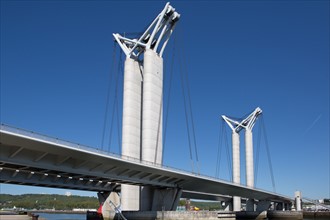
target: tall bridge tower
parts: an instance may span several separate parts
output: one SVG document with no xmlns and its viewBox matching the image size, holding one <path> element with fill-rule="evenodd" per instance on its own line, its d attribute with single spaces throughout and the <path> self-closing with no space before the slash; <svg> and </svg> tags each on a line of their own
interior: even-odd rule
<svg viewBox="0 0 330 220">
<path fill-rule="evenodd" d="M 113 35 L 115 39 L 124 52 L 126 56 L 124 71 L 123 117 L 122 140 L 122 156 L 136 158 L 140 160 L 162 165 L 162 137 L 163 93 L 163 59 L 162 57 L 164 50 L 180 16 L 168 2 L 164 8 L 145 31 L 138 39 L 130 39 L 117 33 Z M 147 186 L 142 189 L 137 186 L 122 185 L 121 190 L 122 210 L 150 210 L 152 205 L 152 195 L 154 194 Z"/>
</svg>

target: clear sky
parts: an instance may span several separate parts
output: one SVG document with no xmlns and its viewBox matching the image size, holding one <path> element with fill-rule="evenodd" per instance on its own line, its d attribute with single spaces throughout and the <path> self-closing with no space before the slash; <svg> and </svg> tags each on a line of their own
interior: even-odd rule
<svg viewBox="0 0 330 220">
<path fill-rule="evenodd" d="M 164 152 L 164 165 L 191 171 L 191 165 L 179 68 L 184 68 L 189 77 L 190 94 L 201 175 L 215 176 L 222 114 L 238 117 L 244 116 L 259 106 L 263 112 L 277 192 L 292 197 L 295 190 L 301 190 L 304 196 L 312 198 L 330 198 L 329 125 L 329 1 L 172 1 L 171 3 L 182 16 L 164 55 L 165 99 L 168 95 L 171 64 L 174 55 L 172 85 L 168 115 L 166 140 Z M 114 41 L 111 33 L 127 33 L 142 32 L 163 8 L 166 1 L 9 1 L 1 0 L 1 123 L 78 143 L 100 148 L 105 130 L 105 145 L 109 145 L 111 132 L 111 147 L 104 147 L 113 152 L 119 153 L 117 118 L 111 123 L 115 90 L 115 79 L 120 53 L 117 45 L 115 65 L 113 61 Z M 265 146 L 261 145 L 256 187 L 273 191 Z M 1 193 L 21 194 L 26 193 L 55 193 L 64 194 L 64 190 L 0 184 Z M 222 154 L 219 168 L 221 179 L 230 180 L 225 146 L 220 145 Z M 261 123 L 258 119 L 254 131 L 255 152 L 257 152 L 258 128 Z M 119 109 L 121 106 L 122 76 L 121 72 L 118 85 Z M 107 117 L 105 117 L 107 91 L 111 84 Z M 241 157 L 244 157 L 244 132 L 241 136 Z M 242 183 L 245 184 L 244 158 L 241 166 Z M 230 140 L 230 129 L 226 126 L 228 139 Z M 86 195 L 78 191 L 72 193 Z"/>
</svg>

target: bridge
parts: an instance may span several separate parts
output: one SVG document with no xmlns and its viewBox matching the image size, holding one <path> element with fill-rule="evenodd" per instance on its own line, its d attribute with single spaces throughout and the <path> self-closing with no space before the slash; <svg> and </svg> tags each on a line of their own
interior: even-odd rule
<svg viewBox="0 0 330 220">
<path fill-rule="evenodd" d="M 254 188 L 253 171 L 253 157 L 252 128 L 257 116 L 262 113 L 259 108 L 249 117 L 241 122 L 237 122 L 226 118 L 233 129 L 233 151 L 235 174 L 234 182 L 228 182 L 218 179 L 167 167 L 162 165 L 163 91 L 163 60 L 162 55 L 169 39 L 180 17 L 174 7 L 167 3 L 162 11 L 138 39 L 129 39 L 119 34 L 112 35 L 126 55 L 124 70 L 124 82 L 122 132 L 122 155 L 117 155 L 94 148 L 72 143 L 4 125 L 0 128 L 0 145 L 1 149 L 0 160 L 0 182 L 5 183 L 60 188 L 94 191 L 98 193 L 100 201 L 108 205 L 102 212 L 107 213 L 111 210 L 118 210 L 119 204 L 122 210 L 153 211 L 166 210 L 175 210 L 180 198 L 200 199 L 226 201 L 234 206 L 232 210 L 237 211 L 241 210 L 241 199 L 246 200 L 246 211 L 258 211 L 268 210 L 272 201 L 276 209 L 290 209 L 291 198 L 279 194 Z M 246 155 L 247 161 L 246 168 L 249 174 L 247 187 L 240 183 L 239 168 L 239 141 L 236 133 L 244 129 L 246 133 Z"/>
<path fill-rule="evenodd" d="M 144 161 L 134 158 L 117 155 L 94 148 L 72 143 L 58 139 L 11 127 L 5 125 L 1 125 L 0 132 L 0 146 L 1 150 L 0 159 L 0 182 L 4 183 L 47 187 L 94 191 L 96 192 L 119 191 L 121 184 L 125 184 L 143 186 L 151 186 L 164 189 L 169 188 L 178 189 L 182 189 L 182 197 L 195 199 L 218 200 L 222 201 L 235 196 L 278 202 L 291 203 L 292 199 L 288 197 L 275 193 L 265 191 L 197 174 L 163 166 L 159 164 Z"/>
<path fill-rule="evenodd" d="M 144 186 L 153 186 L 163 188 L 178 188 L 182 189 L 184 194 L 194 199 L 207 199 L 218 200 L 223 198 L 227 195 L 231 197 L 234 195 L 246 198 L 254 198 L 260 200 L 268 200 L 278 202 L 291 202 L 291 198 L 274 193 L 256 189 L 209 177 L 183 171 L 130 157 L 123 157 L 94 148 L 72 143 L 11 127 L 5 125 L 1 125 L 0 134 L 0 141 L 1 152 L 0 156 L 1 170 L 0 182 L 3 183 L 73 189 L 79 190 L 98 191 L 112 191 L 122 184 L 126 184 Z"/>
</svg>

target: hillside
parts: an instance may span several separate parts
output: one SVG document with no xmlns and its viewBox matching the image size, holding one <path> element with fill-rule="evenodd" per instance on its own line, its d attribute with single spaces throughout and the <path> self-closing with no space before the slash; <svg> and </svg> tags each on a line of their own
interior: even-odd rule
<svg viewBox="0 0 330 220">
<path fill-rule="evenodd" d="M 96 197 L 76 196 L 69 196 L 53 194 L 26 194 L 20 195 L 0 194 L 0 209 L 11 209 L 15 207 L 17 208 L 32 209 L 42 210 L 43 209 L 69 210 L 76 208 L 87 209 L 96 209 L 100 206 L 98 200 Z M 195 201 L 191 201 L 191 206 L 195 206 L 203 210 L 219 210 L 223 208 L 220 206 L 220 202 L 211 202 Z M 181 200 L 179 205 L 185 206 L 185 200 Z"/>
<path fill-rule="evenodd" d="M 0 209 L 7 208 L 11 209 L 14 207 L 18 208 L 31 209 L 51 209 L 55 208 L 57 210 L 71 210 L 74 208 L 78 208 L 85 209 L 87 208 L 96 209 L 100 206 L 98 200 L 96 197 L 76 196 L 70 196 L 51 194 L 26 194 L 20 195 L 0 194 Z"/>
</svg>

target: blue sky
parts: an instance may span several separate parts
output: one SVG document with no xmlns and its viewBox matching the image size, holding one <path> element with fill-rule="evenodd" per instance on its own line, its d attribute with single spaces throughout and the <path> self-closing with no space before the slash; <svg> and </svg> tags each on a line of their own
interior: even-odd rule
<svg viewBox="0 0 330 220">
<path fill-rule="evenodd" d="M 295 190 L 301 190 L 304 196 L 312 198 L 330 198 L 329 103 L 329 1 L 170 1 L 181 15 L 181 19 L 166 49 L 164 57 L 165 91 L 169 90 L 170 67 L 174 55 L 174 63 L 163 164 L 190 171 L 191 167 L 179 67 L 185 66 L 188 75 L 201 174 L 215 177 L 221 114 L 240 117 L 252 111 L 258 106 L 262 109 L 271 156 L 276 187 L 276 191 L 284 195 L 293 196 Z M 107 91 L 110 83 L 111 90 L 105 133 L 105 144 L 109 143 L 115 90 L 115 77 L 120 54 L 117 45 L 115 65 L 113 61 L 114 43 L 112 33 L 126 33 L 141 32 L 165 6 L 165 1 L 3 1 L 1 8 L 1 123 L 78 143 L 100 148 L 101 144 L 105 117 Z M 256 188 L 273 191 L 265 146 L 261 145 Z M 61 190 L 0 184 L 1 193 L 21 194 L 30 192 L 37 193 L 54 193 L 64 194 L 65 190 Z M 220 179 L 230 180 L 225 146 L 221 147 L 222 156 L 220 164 Z M 117 118 L 115 118 L 113 128 L 110 151 L 119 153 Z M 121 105 L 122 74 L 120 74 L 118 92 L 120 109 Z M 258 138 L 259 119 L 254 130 L 255 152 Z M 243 185 L 245 183 L 244 160 L 242 160 L 241 173 Z M 242 132 L 241 139 L 241 157 L 244 157 L 244 136 Z M 230 140 L 230 132 L 227 127 L 227 135 Z M 86 195 L 78 191 L 72 193 Z"/>
</svg>

